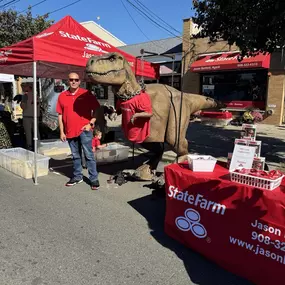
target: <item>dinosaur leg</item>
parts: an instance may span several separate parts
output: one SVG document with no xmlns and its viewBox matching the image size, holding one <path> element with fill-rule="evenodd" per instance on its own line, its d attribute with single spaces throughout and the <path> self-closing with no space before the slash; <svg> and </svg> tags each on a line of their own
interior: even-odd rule
<svg viewBox="0 0 285 285">
<path fill-rule="evenodd" d="M 140 144 L 146 149 L 155 154 L 151 157 L 149 161 L 144 164 L 136 169 L 135 174 L 134 174 L 137 179 L 143 180 L 147 180 L 149 181 L 153 179 L 154 175 L 155 172 L 159 163 L 162 158 L 164 150 L 164 143 L 155 142 L 152 142 L 148 143 L 144 143 Z"/>
<path fill-rule="evenodd" d="M 149 143 L 143 143 L 141 144 L 143 147 L 151 152 L 153 152 L 154 156 L 150 159 L 148 163 L 150 166 L 151 170 L 156 170 L 160 161 L 162 158 L 164 151 L 164 143 L 156 142 L 151 142 Z"/>
<path fill-rule="evenodd" d="M 178 163 L 181 163 L 185 161 L 186 159 L 187 161 L 188 149 L 188 143 L 187 139 L 183 139 L 179 144 L 177 153 L 178 159 Z"/>
<path fill-rule="evenodd" d="M 187 139 L 185 139 L 180 142 L 179 141 L 179 146 L 177 151 L 175 148 L 175 150 L 177 153 L 178 159 L 178 163 L 181 163 L 187 160 L 188 148 L 188 143 Z M 160 177 L 156 177 L 156 181 L 155 182 L 158 188 L 160 189 L 164 189 L 165 181 L 164 175 L 163 173 Z"/>
</svg>

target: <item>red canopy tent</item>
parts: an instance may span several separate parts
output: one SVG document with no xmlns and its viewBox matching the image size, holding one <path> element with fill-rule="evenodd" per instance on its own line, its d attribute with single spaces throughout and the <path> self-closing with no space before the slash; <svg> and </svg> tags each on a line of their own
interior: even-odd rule
<svg viewBox="0 0 285 285">
<path fill-rule="evenodd" d="M 119 52 L 126 57 L 134 72 L 138 76 L 143 76 L 147 78 L 158 78 L 159 74 L 159 66 L 150 62 L 142 61 L 124 52 L 102 40 L 96 36 L 77 22 L 70 16 L 66 16 L 58 22 L 53 25 L 39 34 L 13 45 L 0 49 L 0 73 L 14 74 L 22 76 L 33 76 L 33 67 L 31 62 L 37 62 L 37 77 L 48 78 L 55 78 L 62 79 L 66 78 L 68 71 L 77 71 L 84 79 L 84 69 L 88 58 L 94 55 L 100 55 L 111 52 Z"/>
<path fill-rule="evenodd" d="M 150 78 L 158 78 L 159 74 L 159 66 L 148 62 L 142 61 L 120 50 L 97 37 L 77 22 L 71 16 L 67 16 L 39 34 L 13 45 L 0 49 L 0 73 L 16 74 L 22 76 L 33 76 L 34 86 L 34 139 L 35 143 L 34 156 L 34 176 L 36 186 L 37 184 L 37 102 L 36 81 L 37 77 L 46 78 L 52 78 L 65 79 L 69 71 L 77 72 L 83 79 L 85 67 L 88 59 L 94 55 L 100 55 L 111 52 L 119 52 L 124 55 L 130 64 L 132 69 L 137 76 L 142 76 Z"/>
</svg>

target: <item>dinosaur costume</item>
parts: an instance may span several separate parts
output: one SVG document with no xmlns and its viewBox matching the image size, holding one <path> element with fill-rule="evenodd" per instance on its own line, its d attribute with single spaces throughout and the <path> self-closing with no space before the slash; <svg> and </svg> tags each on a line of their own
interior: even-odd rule
<svg viewBox="0 0 285 285">
<path fill-rule="evenodd" d="M 160 160 L 161 160 L 164 150 L 164 144 L 167 143 L 170 147 L 178 156 L 178 162 L 184 161 L 188 152 L 188 142 L 186 138 L 186 133 L 189 123 L 190 115 L 202 109 L 217 108 L 219 103 L 211 98 L 199 95 L 184 93 L 183 98 L 181 117 L 181 126 L 179 134 L 180 103 L 181 101 L 181 92 L 174 88 L 163 84 L 148 84 L 144 86 L 143 90 L 137 82 L 128 62 L 120 53 L 111 53 L 100 56 L 94 56 L 89 59 L 86 65 L 86 74 L 90 81 L 102 84 L 111 85 L 116 96 L 122 102 L 126 102 L 137 96 L 143 92 L 147 93 L 151 101 L 152 111 L 151 115 L 143 111 L 136 114 L 136 119 L 150 118 L 150 132 L 146 139 L 140 144 L 146 149 L 156 154 L 150 161 L 137 169 L 136 174 L 137 178 L 144 180 L 151 180 Z"/>
</svg>

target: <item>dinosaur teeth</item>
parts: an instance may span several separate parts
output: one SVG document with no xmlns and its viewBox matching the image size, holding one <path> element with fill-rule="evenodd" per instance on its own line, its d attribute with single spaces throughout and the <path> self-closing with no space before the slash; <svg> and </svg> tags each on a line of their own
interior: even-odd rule
<svg viewBox="0 0 285 285">
<path fill-rule="evenodd" d="M 109 74 L 113 74 L 117 75 L 119 74 L 121 70 L 112 70 L 105 73 L 91 72 L 89 72 L 88 75 L 101 76 L 105 77 L 109 75 Z"/>
</svg>

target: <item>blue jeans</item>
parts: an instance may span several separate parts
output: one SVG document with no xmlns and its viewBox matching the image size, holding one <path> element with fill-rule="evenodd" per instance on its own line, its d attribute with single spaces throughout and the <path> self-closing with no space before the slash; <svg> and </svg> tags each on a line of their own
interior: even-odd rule
<svg viewBox="0 0 285 285">
<path fill-rule="evenodd" d="M 77 179 L 82 179 L 83 175 L 82 174 L 82 164 L 81 155 L 82 153 L 81 148 L 82 148 L 85 156 L 87 169 L 88 169 L 89 179 L 92 182 L 98 180 L 98 175 L 96 162 L 94 157 L 94 153 L 92 151 L 92 140 L 93 136 L 91 131 L 83 131 L 80 135 L 79 137 L 71 138 L 73 139 L 68 139 L 68 142 L 72 153 L 73 161 L 73 177 Z"/>
</svg>

